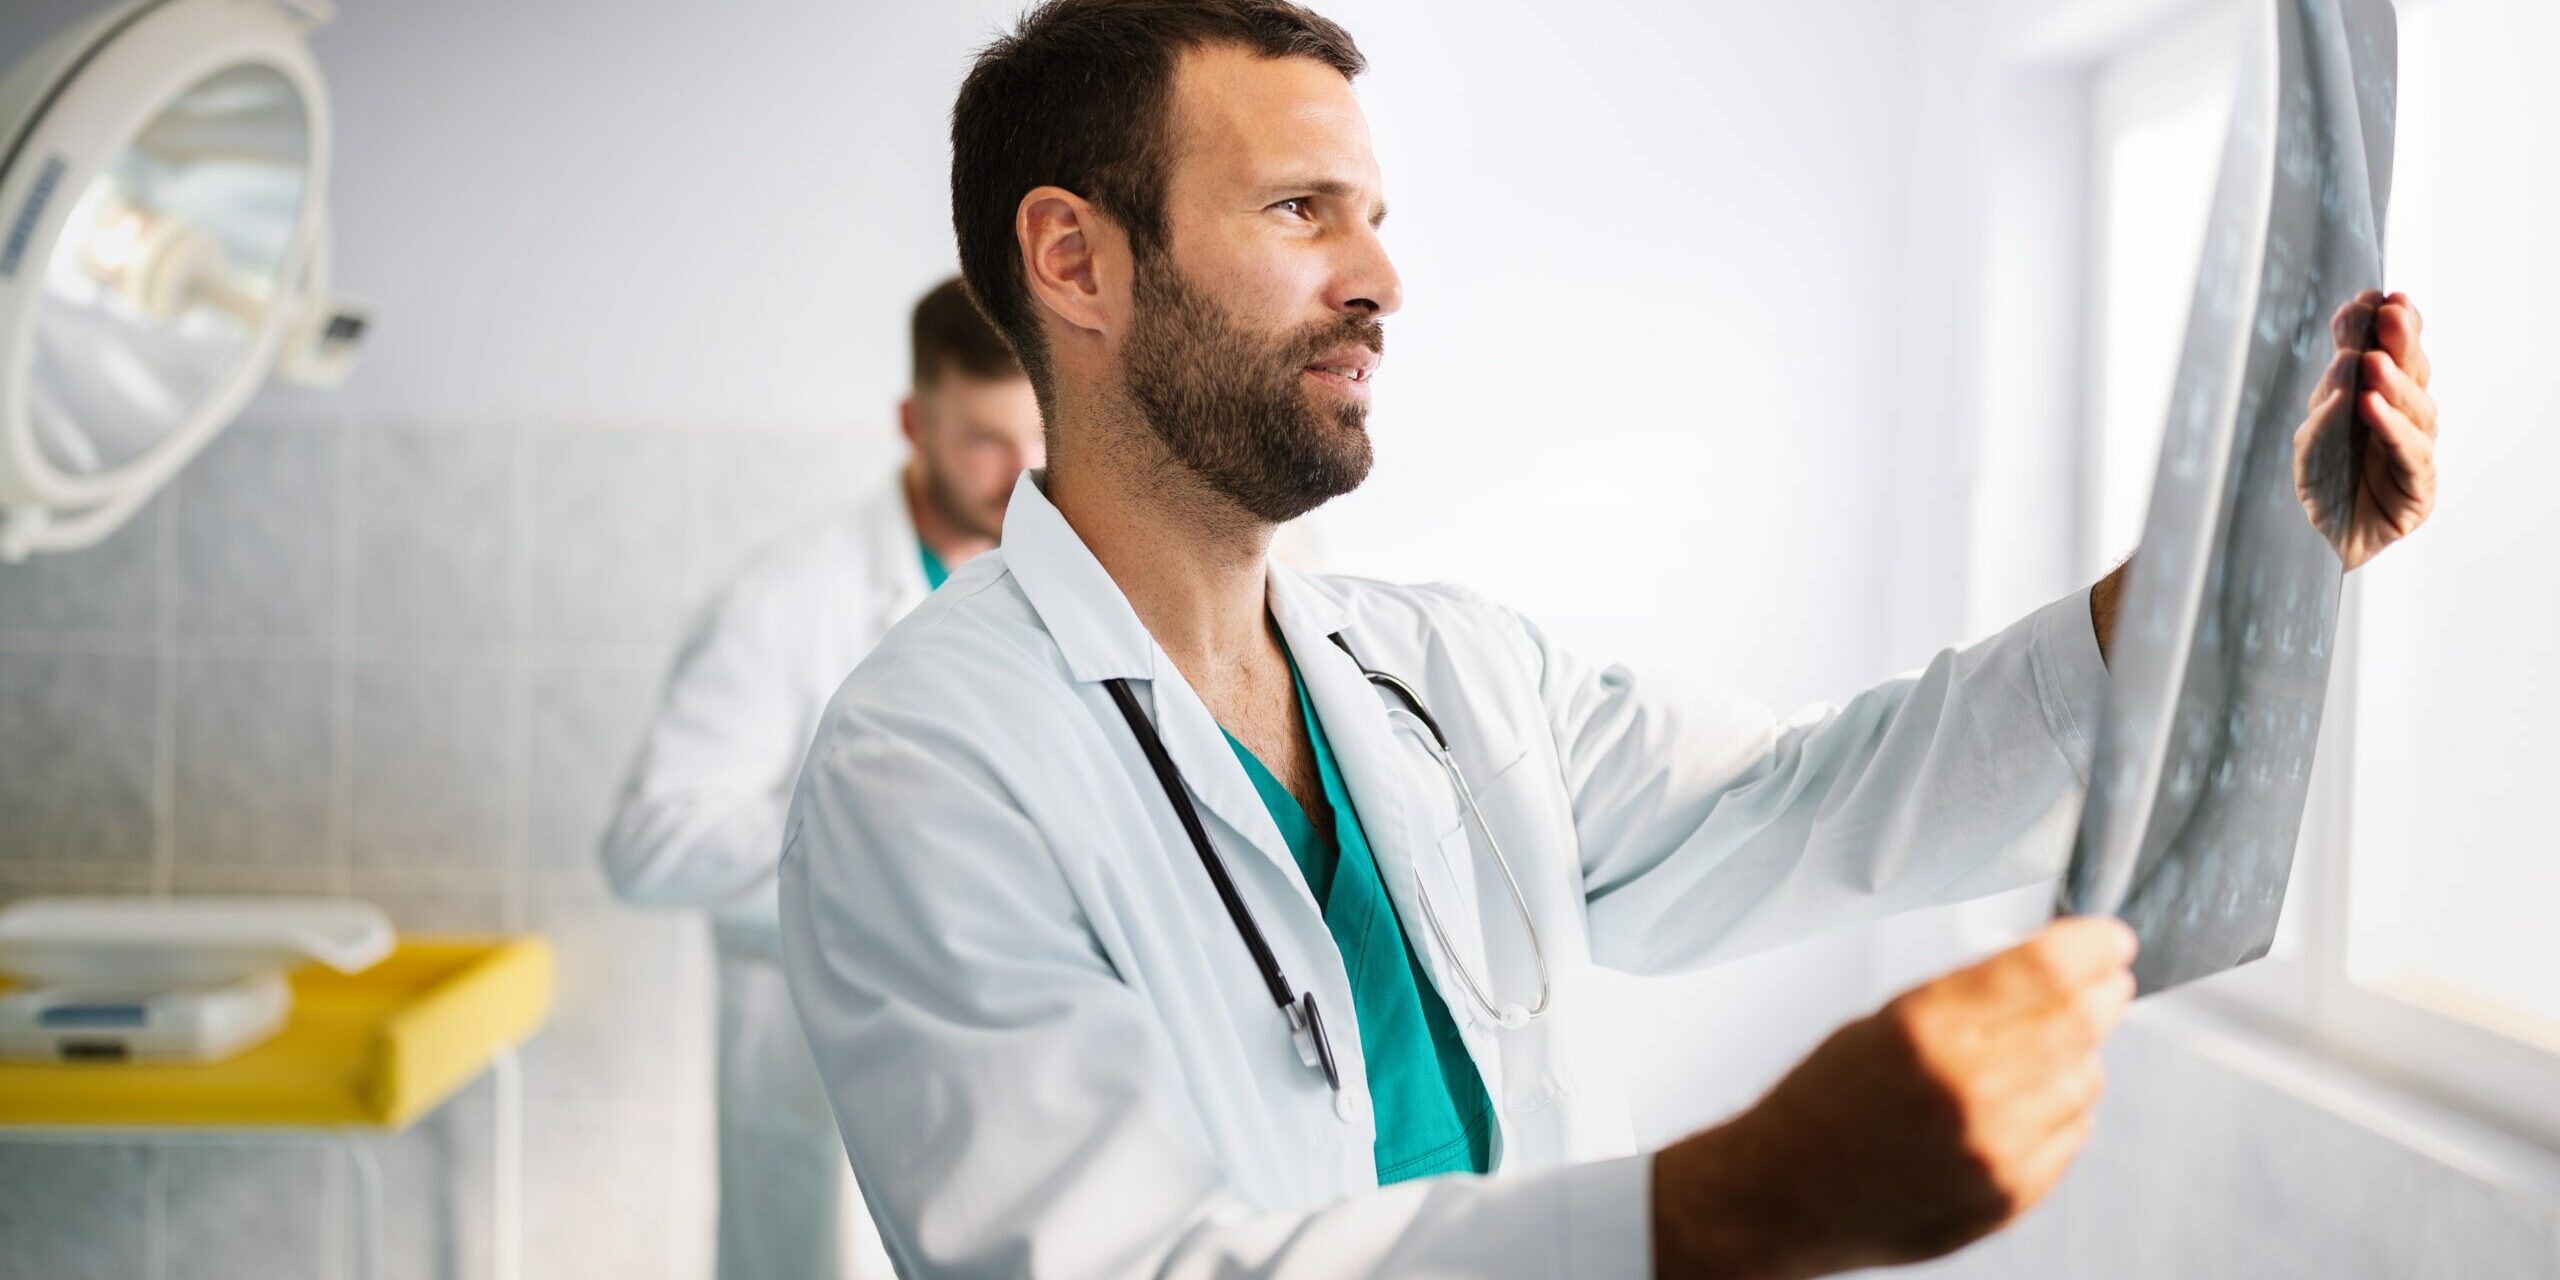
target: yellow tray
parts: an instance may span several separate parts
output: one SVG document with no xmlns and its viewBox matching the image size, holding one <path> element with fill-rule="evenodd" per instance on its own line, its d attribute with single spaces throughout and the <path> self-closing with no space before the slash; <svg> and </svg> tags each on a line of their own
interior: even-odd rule
<svg viewBox="0 0 2560 1280">
<path fill-rule="evenodd" d="M 390 956 L 359 974 L 343 974 L 311 965 L 291 975 L 294 1004 L 276 1036 L 233 1057 L 212 1063 L 0 1063 L 0 1126 L 179 1128 L 361 1127 L 399 1130 L 478 1076 L 498 1053 L 532 1035 L 549 1013 L 553 954 L 544 938 L 403 936 Z"/>
</svg>

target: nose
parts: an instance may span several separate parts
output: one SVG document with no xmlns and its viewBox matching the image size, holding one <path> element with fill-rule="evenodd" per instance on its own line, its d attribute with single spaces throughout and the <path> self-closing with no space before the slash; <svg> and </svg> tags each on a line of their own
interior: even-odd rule
<svg viewBox="0 0 2560 1280">
<path fill-rule="evenodd" d="M 1401 281 L 1375 228 L 1359 226 L 1345 238 L 1346 249 L 1336 275 L 1333 296 L 1327 300 L 1335 311 L 1362 311 L 1375 320 L 1392 314 L 1401 308 Z"/>
</svg>

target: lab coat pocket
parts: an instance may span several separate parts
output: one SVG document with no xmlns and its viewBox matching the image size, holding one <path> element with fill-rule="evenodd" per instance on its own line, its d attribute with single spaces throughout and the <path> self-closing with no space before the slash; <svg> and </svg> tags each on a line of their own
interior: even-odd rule
<svg viewBox="0 0 2560 1280">
<path fill-rule="evenodd" d="M 1478 887 L 1469 873 L 1470 851 L 1466 823 L 1439 836 L 1432 857 L 1417 859 L 1417 877 L 1429 913 L 1434 946 L 1440 949 L 1441 981 L 1447 1001 L 1461 1014 L 1462 1024 L 1483 1018 L 1467 988 L 1470 979 L 1480 986 L 1488 969 Z"/>
<path fill-rule="evenodd" d="M 1448 936 L 1447 944 L 1464 962 L 1468 974 L 1481 986 L 1494 971 L 1488 967 L 1488 951 L 1505 945 L 1526 947 L 1525 937 L 1491 934 L 1507 920 L 1515 933 L 1521 926 L 1510 910 L 1510 896 L 1499 866 L 1493 863 L 1492 844 L 1452 785 L 1448 788 L 1446 812 L 1440 815 L 1443 828 L 1436 839 L 1437 874 L 1425 874 L 1425 888 Z M 1528 752 L 1515 752 L 1507 764 L 1467 783 L 1481 809 L 1486 796 L 1497 793 L 1500 781 Z M 1505 998 L 1498 974 L 1495 983 L 1483 991 L 1486 998 L 1499 1005 Z"/>
<path fill-rule="evenodd" d="M 1493 980 L 1485 995 L 1495 1003 L 1535 1001 L 1537 973 L 1528 934 L 1506 877 L 1504 859 L 1512 855 L 1501 799 L 1528 753 L 1522 749 L 1500 768 L 1467 779 L 1475 802 L 1472 811 L 1451 788 L 1445 828 L 1437 839 L 1440 860 L 1460 915 L 1477 939 L 1469 960 L 1480 984 L 1488 974 Z M 1490 956 L 1489 966 L 1477 956 Z"/>
<path fill-rule="evenodd" d="M 1481 897 L 1474 873 L 1474 858 L 1471 824 L 1462 820 L 1459 825 L 1443 833 L 1437 841 L 1438 874 L 1429 878 L 1424 888 L 1433 895 L 1433 904 L 1451 933 L 1453 943 L 1459 933 L 1478 935 L 1480 950 L 1483 920 L 1479 907 Z"/>
</svg>

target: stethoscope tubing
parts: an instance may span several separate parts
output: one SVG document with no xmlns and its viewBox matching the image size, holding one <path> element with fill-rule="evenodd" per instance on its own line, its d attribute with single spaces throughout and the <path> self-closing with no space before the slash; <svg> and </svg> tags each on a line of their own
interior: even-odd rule
<svg viewBox="0 0 2560 1280">
<path fill-rule="evenodd" d="M 1339 1095 L 1341 1079 L 1312 991 L 1297 994 L 1211 841 L 1177 767 L 1124 677 L 1103 681 L 1175 811 L 1238 934 L 1251 955 L 1271 997 L 1287 1018 L 1301 1057 L 1324 1072 L 1330 1087 Z M 1427 926 L 1474 1003 L 1499 1025 L 1514 1030 L 1549 1010 L 1552 994 L 1550 973 L 1534 918 L 1499 839 L 1485 820 L 1444 733 L 1415 690 L 1402 679 L 1361 664 L 1339 632 L 1327 637 L 1351 659 L 1370 683 L 1391 693 L 1427 732 L 1427 746 L 1449 776 L 1463 806 L 1462 822 L 1472 822 L 1484 835 L 1529 941 L 1540 985 L 1536 1002 L 1526 1006 L 1497 1004 L 1476 979 L 1452 943 L 1427 891 L 1416 885 Z"/>
</svg>

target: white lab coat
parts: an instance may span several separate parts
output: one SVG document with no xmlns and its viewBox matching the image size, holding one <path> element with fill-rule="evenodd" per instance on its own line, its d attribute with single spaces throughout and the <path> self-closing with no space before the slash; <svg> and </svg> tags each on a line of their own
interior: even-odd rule
<svg viewBox="0 0 2560 1280">
<path fill-rule="evenodd" d="M 1028 477 L 1013 495 L 1001 551 L 972 563 L 891 634 L 838 693 L 813 743 L 791 811 L 781 878 L 784 963 L 864 1193 L 894 1257 L 908 1276 L 1648 1276 L 1648 1160 L 1637 1154 L 1619 1071 L 1590 1027 L 1592 971 L 1677 972 L 1882 914 L 1992 892 L 2058 874 L 2071 841 L 2103 678 L 2084 591 L 1852 700 L 1779 718 L 1745 699 L 1668 700 L 1622 669 L 1591 666 L 1553 647 L 1529 621 L 1462 591 L 1270 571 L 1269 601 L 1339 761 L 1392 900 L 1498 1106 L 1497 1172 L 1374 1188 L 1371 1119 L 1349 987 L 1335 943 L 1272 821 L 1208 712 L 1081 542 Z M 1432 894 L 1456 950 L 1508 1000 L 1529 1000 L 1536 985 L 1521 928 L 1488 857 L 1473 847 L 1445 776 L 1328 635 L 1340 630 L 1362 662 L 1412 683 L 1443 727 L 1519 877 L 1555 977 L 1552 1011 L 1515 1031 L 1475 1011 L 1418 914 L 1417 880 Z M 1317 993 L 1344 1076 L 1343 1106 L 1302 1059 L 1103 680 L 1134 681 L 1242 893 L 1292 981 Z"/>
<path fill-rule="evenodd" d="M 724 1280 L 833 1280 L 850 1260 L 864 1276 L 880 1270 L 867 1221 L 845 1210 L 844 1157 L 778 964 L 774 879 L 790 790 L 819 714 L 840 683 L 889 628 L 928 593 L 902 485 L 894 476 L 855 509 L 769 548 L 699 616 L 678 655 L 659 712 L 629 777 L 601 850 L 609 878 L 620 896 L 635 903 L 701 909 L 711 916 L 718 973 L 719 1276 Z M 839 1244 L 848 1227 L 853 1258 L 841 1258 Z"/>
</svg>

